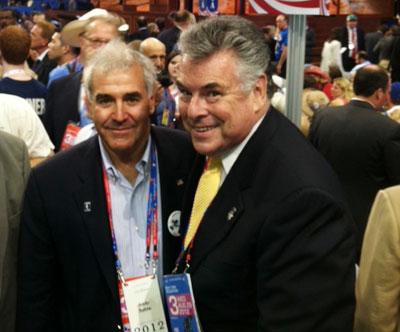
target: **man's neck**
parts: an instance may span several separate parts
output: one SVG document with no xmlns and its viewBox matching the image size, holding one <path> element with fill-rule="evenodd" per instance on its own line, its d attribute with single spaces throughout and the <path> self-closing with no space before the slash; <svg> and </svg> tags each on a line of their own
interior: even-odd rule
<svg viewBox="0 0 400 332">
<path fill-rule="evenodd" d="M 367 97 L 361 96 L 356 96 L 352 98 L 352 100 L 356 100 L 364 102 L 370 104 L 374 109 L 378 111 L 380 108 L 380 106 L 376 105 L 375 104 L 372 100 L 372 99 Z"/>
<path fill-rule="evenodd" d="M 63 65 L 71 61 L 75 58 L 75 56 L 69 53 L 66 54 L 60 57 L 58 61 L 57 62 L 58 65 Z"/>
<path fill-rule="evenodd" d="M 25 65 L 23 64 L 18 65 L 10 64 L 3 60 L 3 76 L 11 78 L 15 80 L 25 81 L 30 80 L 33 78 L 26 72 Z"/>
<path fill-rule="evenodd" d="M 112 163 L 124 176 L 130 183 L 134 183 L 138 174 L 136 169 L 136 165 L 141 159 L 145 151 L 147 144 L 148 140 L 143 141 L 145 142 L 141 142 L 140 146 L 136 147 L 134 153 L 129 153 L 114 151 L 107 146 L 103 140 L 104 146 L 106 150 Z"/>
</svg>

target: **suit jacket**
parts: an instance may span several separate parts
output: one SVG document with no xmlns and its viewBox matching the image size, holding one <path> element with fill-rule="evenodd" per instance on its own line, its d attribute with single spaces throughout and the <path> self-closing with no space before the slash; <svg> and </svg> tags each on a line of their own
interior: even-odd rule
<svg viewBox="0 0 400 332">
<path fill-rule="evenodd" d="M 119 299 L 117 291 L 117 279 L 102 177 L 102 164 L 97 135 L 87 141 L 57 155 L 33 170 L 28 184 L 22 220 L 19 259 L 19 286 L 17 320 L 18 331 L 41 332 L 49 331 L 72 332 L 88 331 L 105 332 L 117 331 L 121 324 Z M 163 229 L 163 266 L 165 273 L 172 270 L 182 244 L 181 238 L 172 236 L 167 228 L 167 220 L 172 211 L 180 210 L 185 181 L 194 156 L 191 144 L 185 133 L 161 128 L 154 128 L 151 133 L 156 145 L 159 167 L 162 207 Z M 84 202 L 91 202 L 91 211 L 84 211 Z"/>
<path fill-rule="evenodd" d="M 371 206 L 378 190 L 400 183 L 400 125 L 376 111 L 370 104 L 362 101 L 352 100 L 348 105 L 335 108 L 329 108 L 317 114 L 311 125 L 309 137 L 312 143 L 326 158 L 338 175 L 357 226 L 358 231 L 359 251 L 361 248 L 361 243 Z"/>
<path fill-rule="evenodd" d="M 82 72 L 78 72 L 56 80 L 50 85 L 46 101 L 46 112 L 42 119 L 47 132 L 55 147 L 55 151 L 59 150 L 66 127 L 69 121 L 79 122 L 80 118 L 79 113 L 79 102 Z"/>
<path fill-rule="evenodd" d="M 1 331 L 6 332 L 15 332 L 16 292 L 16 269 L 17 247 L 23 194 L 28 176 L 29 172 L 29 158 L 26 146 L 22 140 L 0 131 L 0 238 L 0 321 Z"/>
<path fill-rule="evenodd" d="M 356 64 L 354 60 L 354 59 L 349 56 L 349 51 L 348 46 L 349 44 L 348 33 L 347 26 L 343 27 L 341 31 L 340 38 L 341 46 L 346 48 L 345 52 L 342 53 L 342 61 L 345 71 L 350 71 Z M 357 49 L 358 51 L 365 50 L 365 41 L 364 32 L 360 28 L 356 28 L 357 40 Z"/>
<path fill-rule="evenodd" d="M 355 318 L 355 332 L 394 332 L 399 331 L 400 325 L 400 276 L 398 272 L 400 267 L 400 186 L 396 186 L 379 191 L 372 208 L 365 234 L 356 291 L 357 297 L 357 306 Z"/>
<path fill-rule="evenodd" d="M 128 36 L 128 42 L 135 40 L 142 40 L 142 41 L 149 37 L 151 37 L 150 34 L 150 33 L 147 27 L 143 27 L 145 28 L 140 28 Z"/>
<path fill-rule="evenodd" d="M 46 87 L 47 85 L 50 71 L 54 69 L 57 65 L 57 62 L 53 60 L 49 59 L 48 55 L 47 53 L 43 59 L 43 60 L 34 63 L 33 67 L 32 65 L 32 69 L 38 76 L 38 81 L 42 82 Z"/>
<path fill-rule="evenodd" d="M 190 272 L 198 313 L 205 332 L 282 331 L 352 331 L 354 308 L 354 247 L 351 220 L 341 197 L 339 185 L 335 176 L 328 165 L 302 135 L 283 115 L 271 108 L 257 130 L 248 142 L 231 169 L 203 218 L 193 243 Z M 187 223 L 197 183 L 203 167 L 204 158 L 198 157 L 194 171 L 191 175 L 184 201 L 182 220 Z"/>
</svg>

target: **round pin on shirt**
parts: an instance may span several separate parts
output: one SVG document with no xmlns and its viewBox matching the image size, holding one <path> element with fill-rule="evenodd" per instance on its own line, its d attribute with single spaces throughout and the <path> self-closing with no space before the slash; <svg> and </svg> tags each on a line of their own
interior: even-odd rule
<svg viewBox="0 0 400 332">
<path fill-rule="evenodd" d="M 177 237 L 181 235 L 180 232 L 180 227 L 181 211 L 177 210 L 175 210 L 170 214 L 168 218 L 167 225 L 169 231 L 171 235 Z"/>
</svg>

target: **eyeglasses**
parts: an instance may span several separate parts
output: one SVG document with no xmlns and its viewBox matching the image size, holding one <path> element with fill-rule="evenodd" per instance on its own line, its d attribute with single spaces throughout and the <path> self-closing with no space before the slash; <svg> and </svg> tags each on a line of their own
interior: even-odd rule
<svg viewBox="0 0 400 332">
<path fill-rule="evenodd" d="M 110 40 L 98 39 L 91 38 L 88 36 L 84 34 L 80 35 L 91 44 L 96 47 L 99 47 L 104 45 L 110 42 Z"/>
</svg>

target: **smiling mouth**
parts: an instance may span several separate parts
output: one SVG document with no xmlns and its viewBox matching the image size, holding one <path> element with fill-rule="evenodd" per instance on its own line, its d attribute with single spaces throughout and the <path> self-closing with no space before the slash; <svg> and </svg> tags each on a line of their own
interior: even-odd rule
<svg viewBox="0 0 400 332">
<path fill-rule="evenodd" d="M 193 128 L 194 130 L 194 131 L 202 133 L 205 132 L 209 131 L 216 128 L 216 126 L 211 126 L 207 127 L 197 127 Z"/>
</svg>

